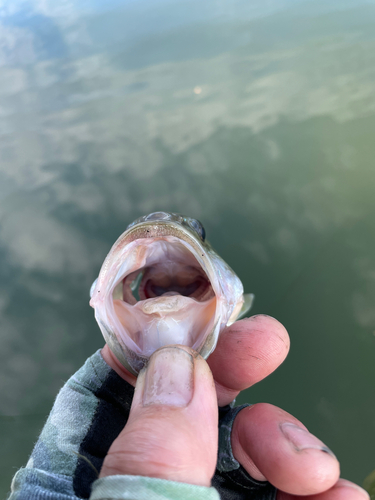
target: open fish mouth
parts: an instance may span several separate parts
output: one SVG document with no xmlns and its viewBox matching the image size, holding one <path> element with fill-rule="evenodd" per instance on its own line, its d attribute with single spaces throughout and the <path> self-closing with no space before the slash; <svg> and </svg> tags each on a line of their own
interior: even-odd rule
<svg viewBox="0 0 375 500">
<path fill-rule="evenodd" d="M 236 275 L 205 241 L 205 231 L 199 221 L 175 214 L 158 212 L 141 218 L 131 224 L 115 243 L 103 264 L 98 279 L 92 286 L 90 303 L 95 309 L 95 315 L 104 336 L 111 349 L 124 365 L 134 373 L 139 371 L 153 352 L 160 347 L 173 344 L 183 344 L 191 347 L 205 357 L 214 349 L 219 333 L 230 320 L 237 317 L 244 301 L 242 284 Z"/>
<path fill-rule="evenodd" d="M 170 236 L 153 239 L 137 239 L 133 253 L 130 249 L 130 256 L 134 255 L 137 269 L 128 268 L 124 276 L 119 276 L 120 281 L 116 282 L 112 294 L 114 312 L 122 328 L 134 343 L 133 349 L 148 357 L 159 347 L 170 344 L 182 344 L 197 348 L 200 339 L 211 325 L 213 313 L 216 305 L 216 296 L 209 279 L 193 254 L 178 238 Z"/>
</svg>

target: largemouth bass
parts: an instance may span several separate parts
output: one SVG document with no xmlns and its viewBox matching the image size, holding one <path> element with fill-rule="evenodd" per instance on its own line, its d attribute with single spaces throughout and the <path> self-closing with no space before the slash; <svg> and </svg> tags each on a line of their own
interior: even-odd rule
<svg viewBox="0 0 375 500">
<path fill-rule="evenodd" d="M 253 298 L 252 294 L 244 295 L 242 283 L 235 273 L 215 252 L 206 240 L 204 228 L 198 220 L 174 213 L 156 212 L 139 218 L 131 223 L 113 245 L 102 266 L 99 275 L 90 290 L 90 304 L 95 310 L 95 317 L 109 347 L 119 360 L 130 372 L 137 374 L 154 351 L 163 346 L 174 344 L 182 344 L 192 347 L 206 359 L 215 348 L 220 334 L 225 327 L 231 324 L 250 309 Z"/>
</svg>

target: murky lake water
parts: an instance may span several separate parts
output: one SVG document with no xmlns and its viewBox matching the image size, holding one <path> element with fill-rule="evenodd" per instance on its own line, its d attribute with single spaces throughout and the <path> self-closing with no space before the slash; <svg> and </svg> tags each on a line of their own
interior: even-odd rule
<svg viewBox="0 0 375 500">
<path fill-rule="evenodd" d="M 203 221 L 211 244 L 243 280 L 246 291 L 257 295 L 253 312 L 270 314 L 284 323 L 290 333 L 292 345 L 289 359 L 270 378 L 242 394 L 238 401 L 269 401 L 294 414 L 334 450 L 342 464 L 342 475 L 359 483 L 374 467 L 375 400 L 374 396 L 375 318 L 375 10 L 374 1 L 199 1 L 5 0 L 0 4 L 0 310 L 1 314 L 0 385 L 0 491 L 4 497 L 13 474 L 26 461 L 59 388 L 103 342 L 88 302 L 88 291 L 109 248 L 130 221 L 148 212 L 162 210 L 186 213 Z"/>
</svg>

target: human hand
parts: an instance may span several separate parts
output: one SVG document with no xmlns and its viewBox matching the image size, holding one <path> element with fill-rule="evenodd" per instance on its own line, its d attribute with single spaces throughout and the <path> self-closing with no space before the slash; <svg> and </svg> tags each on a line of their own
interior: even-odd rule
<svg viewBox="0 0 375 500">
<path fill-rule="evenodd" d="M 136 378 L 121 365 L 106 345 L 102 351 L 103 358 L 122 378 L 135 385 L 136 389 L 128 422 L 109 450 L 100 473 L 101 477 L 117 474 L 141 475 L 205 486 L 210 486 L 217 460 L 217 405 L 226 406 L 243 390 L 260 381 L 276 369 L 284 361 L 289 349 L 289 337 L 283 326 L 273 318 L 261 315 L 236 322 L 222 333 L 216 349 L 206 362 L 192 350 L 182 346 L 166 347 L 154 353 L 147 368 Z M 235 420 L 231 438 L 233 455 L 253 478 L 261 481 L 268 480 L 278 489 L 277 500 L 359 500 L 370 499 L 366 492 L 352 483 L 339 478 L 339 463 L 330 450 L 318 439 L 308 432 L 304 425 L 288 413 L 270 404 L 259 403 L 240 411 Z"/>
</svg>

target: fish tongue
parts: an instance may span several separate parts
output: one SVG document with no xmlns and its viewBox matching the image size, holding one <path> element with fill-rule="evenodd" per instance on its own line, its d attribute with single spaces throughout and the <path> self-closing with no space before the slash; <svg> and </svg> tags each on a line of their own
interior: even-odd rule
<svg viewBox="0 0 375 500">
<path fill-rule="evenodd" d="M 167 292 L 159 297 L 142 301 L 137 302 L 133 307 L 140 310 L 144 313 L 150 315 L 164 316 L 166 314 L 171 314 L 179 312 L 183 309 L 193 305 L 196 301 L 188 297 L 183 296 L 175 292 Z"/>
</svg>

